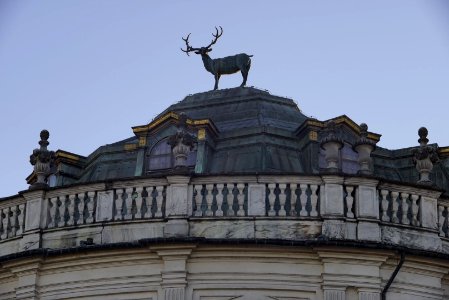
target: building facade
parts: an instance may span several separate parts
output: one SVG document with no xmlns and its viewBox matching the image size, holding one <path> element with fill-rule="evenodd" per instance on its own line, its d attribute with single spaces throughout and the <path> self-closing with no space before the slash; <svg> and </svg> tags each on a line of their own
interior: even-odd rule
<svg viewBox="0 0 449 300">
<path fill-rule="evenodd" d="M 304 116 L 292 99 L 275 96 L 254 88 L 235 88 L 191 95 L 169 107 L 148 124 L 132 127 L 133 135 L 128 139 L 100 147 L 87 157 L 61 150 L 54 152 L 48 151 L 49 132 L 42 131 L 40 145 L 30 157 L 35 171 L 27 178 L 30 189 L 0 200 L 0 299 L 193 299 L 197 300 L 266 299 L 387 300 L 449 299 L 449 158 L 449 148 L 428 143 L 426 128 L 419 129 L 419 144 L 410 148 L 391 150 L 375 146 L 381 135 L 369 131 L 365 124 L 358 125 L 345 115 L 323 121 Z"/>
</svg>

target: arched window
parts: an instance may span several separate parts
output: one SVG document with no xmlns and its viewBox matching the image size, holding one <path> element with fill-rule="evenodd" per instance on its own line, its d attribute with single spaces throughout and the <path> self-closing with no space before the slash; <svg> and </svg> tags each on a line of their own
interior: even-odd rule
<svg viewBox="0 0 449 300">
<path fill-rule="evenodd" d="M 151 150 L 149 157 L 148 164 L 148 169 L 151 170 L 167 169 L 173 167 L 173 158 L 171 149 L 171 145 L 167 144 L 168 139 L 163 139 L 156 144 Z"/>
<path fill-rule="evenodd" d="M 148 159 L 148 170 L 150 171 L 168 169 L 172 168 L 174 164 L 174 160 L 171 147 L 167 142 L 169 138 L 166 138 L 159 141 L 151 150 Z M 189 154 L 187 160 L 187 166 L 194 166 L 196 162 L 196 157 L 197 151 L 196 144 L 193 150 Z"/>
</svg>

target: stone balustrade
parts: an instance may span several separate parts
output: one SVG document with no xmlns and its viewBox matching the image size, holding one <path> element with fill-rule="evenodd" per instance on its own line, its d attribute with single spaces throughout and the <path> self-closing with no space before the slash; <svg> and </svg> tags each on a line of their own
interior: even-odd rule
<svg viewBox="0 0 449 300">
<path fill-rule="evenodd" d="M 49 198 L 48 197 L 47 210 L 48 215 L 46 223 L 46 228 L 58 228 L 62 227 L 94 223 L 95 216 L 94 215 L 97 192 L 83 192 L 78 194 L 73 193 L 66 195 L 57 196 Z"/>
<path fill-rule="evenodd" d="M 136 220 L 141 219 L 162 218 L 164 214 L 165 185 L 159 185 L 157 186 L 141 186 L 115 189 L 114 203 L 112 215 L 114 220 Z"/>
<path fill-rule="evenodd" d="M 433 191 L 426 189 L 417 189 L 419 188 L 392 184 L 382 184 L 378 189 L 380 205 L 380 219 L 382 222 L 402 225 L 415 228 L 422 228 L 436 230 L 440 223 L 439 219 L 440 215 L 437 211 L 437 207 L 438 199 L 441 193 L 437 191 Z"/>
<path fill-rule="evenodd" d="M 438 206 L 438 223 L 439 235 L 442 237 L 448 238 L 449 236 L 449 223 L 448 225 L 449 219 L 449 201 L 445 200 L 447 201 L 439 201 Z"/>
<path fill-rule="evenodd" d="M 24 224 L 25 210 L 26 205 L 25 201 L 21 197 L 17 197 L 0 202 L 0 242 L 5 239 L 12 238 L 23 235 Z"/>
<path fill-rule="evenodd" d="M 279 234 L 281 239 L 313 239 L 319 236 L 329 239 L 336 239 L 396 243 L 402 245 L 411 241 L 418 235 L 425 234 L 426 238 L 422 244 L 412 244 L 418 248 L 449 252 L 449 204 L 448 200 L 440 199 L 441 192 L 430 188 L 381 182 L 373 178 L 359 177 L 344 177 L 332 174 L 318 176 L 274 176 L 270 175 L 238 176 L 203 176 L 199 177 L 173 176 L 81 185 L 54 189 L 25 191 L 15 197 L 0 199 L 0 250 L 2 242 L 23 236 L 19 249 L 26 249 L 38 243 L 39 235 L 49 233 L 56 234 L 62 230 L 79 228 L 86 232 L 100 232 L 96 228 L 110 224 L 129 232 L 134 224 L 143 224 L 138 228 L 147 228 L 136 235 L 145 238 L 145 232 L 153 232 L 153 237 L 170 237 L 184 235 L 211 237 L 215 235 L 246 237 L 273 237 Z M 216 226 L 225 226 L 222 233 L 216 231 Z M 411 239 L 402 239 L 406 233 Z M 232 233 L 225 233 L 227 227 Z M 266 230 L 273 230 L 269 235 Z"/>
<path fill-rule="evenodd" d="M 200 216 L 211 217 L 213 216 L 218 217 L 224 217 L 245 216 L 248 214 L 247 205 L 247 192 L 248 188 L 245 183 L 235 183 L 225 182 L 227 183 L 203 184 L 198 184 L 194 185 L 193 194 L 193 216 L 200 217 Z"/>
<path fill-rule="evenodd" d="M 417 216 L 422 216 L 422 212 L 420 210 L 420 204 L 421 196 L 414 194 L 410 194 L 406 192 L 400 192 L 393 190 L 391 191 L 386 189 L 379 190 L 381 202 L 381 220 L 384 222 L 390 222 L 398 224 L 409 225 L 420 227 L 421 223 Z"/>
<path fill-rule="evenodd" d="M 319 184 L 312 184 L 302 181 L 296 181 L 298 182 L 282 183 L 266 183 L 266 192 L 267 196 L 266 207 L 266 215 L 271 216 L 286 217 L 284 216 L 297 217 L 319 217 L 319 211 L 318 205 L 319 201 Z"/>
</svg>

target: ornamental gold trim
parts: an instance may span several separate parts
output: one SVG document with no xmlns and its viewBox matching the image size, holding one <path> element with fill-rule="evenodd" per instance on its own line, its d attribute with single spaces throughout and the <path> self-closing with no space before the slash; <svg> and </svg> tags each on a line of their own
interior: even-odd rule
<svg viewBox="0 0 449 300">
<path fill-rule="evenodd" d="M 358 124 L 357 124 L 348 117 L 346 116 L 342 116 L 329 120 L 334 120 L 335 124 L 339 124 L 343 123 L 350 127 L 352 130 L 358 134 L 360 134 L 360 128 Z M 306 125 L 324 128 L 326 123 L 327 122 L 315 120 L 308 120 Z M 380 135 L 375 133 L 368 133 L 368 138 L 377 142 L 380 140 Z M 310 132 L 309 134 L 309 139 L 310 137 Z"/>
<path fill-rule="evenodd" d="M 441 149 L 440 147 L 438 152 L 441 154 L 445 154 L 449 155 L 449 147 L 442 147 Z"/>
<path fill-rule="evenodd" d="M 176 113 L 174 112 L 170 112 L 151 122 L 150 124 L 142 126 L 137 126 L 132 128 L 134 133 L 137 135 L 143 134 L 148 132 L 161 124 L 169 119 L 173 119 L 178 120 L 180 116 Z M 186 123 L 191 126 L 203 126 L 207 125 L 211 126 L 212 130 L 217 131 L 215 127 L 212 122 L 208 119 L 192 120 L 194 119 L 188 119 L 187 118 Z"/>
<path fill-rule="evenodd" d="M 80 157 L 75 155 L 64 152 L 58 152 L 60 151 L 56 152 L 56 157 L 59 158 L 65 158 L 77 161 L 81 160 L 80 159 Z"/>
<path fill-rule="evenodd" d="M 146 136 L 142 136 L 140 137 L 139 138 L 139 144 L 138 142 L 139 147 L 144 147 L 146 146 L 147 140 Z"/>
<path fill-rule="evenodd" d="M 194 120 L 193 123 L 195 125 L 206 125 L 210 124 L 210 121 L 208 119 L 205 119 L 201 120 Z"/>
<path fill-rule="evenodd" d="M 125 144 L 124 146 L 124 150 L 129 151 L 131 151 L 137 149 L 138 145 L 139 144 Z"/>
<path fill-rule="evenodd" d="M 309 134 L 309 139 L 313 141 L 317 141 L 318 139 L 318 133 L 315 131 L 310 131 Z"/>
<path fill-rule="evenodd" d="M 314 120 L 308 120 L 307 123 L 308 125 L 320 127 L 324 127 L 324 126 L 323 122 L 318 121 Z"/>
<path fill-rule="evenodd" d="M 197 136 L 198 140 L 205 140 L 206 138 L 206 132 L 204 128 L 200 128 L 198 131 L 198 135 Z"/>
</svg>

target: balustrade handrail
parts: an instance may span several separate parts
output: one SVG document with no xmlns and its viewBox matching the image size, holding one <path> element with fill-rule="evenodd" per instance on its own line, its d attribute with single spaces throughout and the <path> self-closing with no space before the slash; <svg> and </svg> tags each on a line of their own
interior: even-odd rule
<svg viewBox="0 0 449 300">
<path fill-rule="evenodd" d="M 57 188 L 39 193 L 35 191 L 26 191 L 14 197 L 0 199 L 0 241 L 21 235 L 28 230 L 61 228 L 107 222 L 154 219 L 165 219 L 180 214 L 179 209 L 174 214 L 173 207 L 167 207 L 169 198 L 179 196 L 179 192 L 174 193 L 170 192 L 175 186 L 185 192 L 187 204 L 185 212 L 180 213 L 186 217 L 242 217 L 246 216 L 279 218 L 286 217 L 296 219 L 325 219 L 330 216 L 350 220 L 372 220 L 385 224 L 398 225 L 424 229 L 438 230 L 441 237 L 449 237 L 449 200 L 439 200 L 440 192 L 433 189 L 378 181 L 361 177 L 347 177 L 329 174 L 325 176 L 275 175 L 257 175 L 185 177 L 185 181 L 174 184 L 168 177 L 152 178 L 143 178 L 106 182 L 91 183 Z M 377 208 L 370 211 L 369 206 Z M 364 204 L 369 209 L 363 210 Z"/>
</svg>

